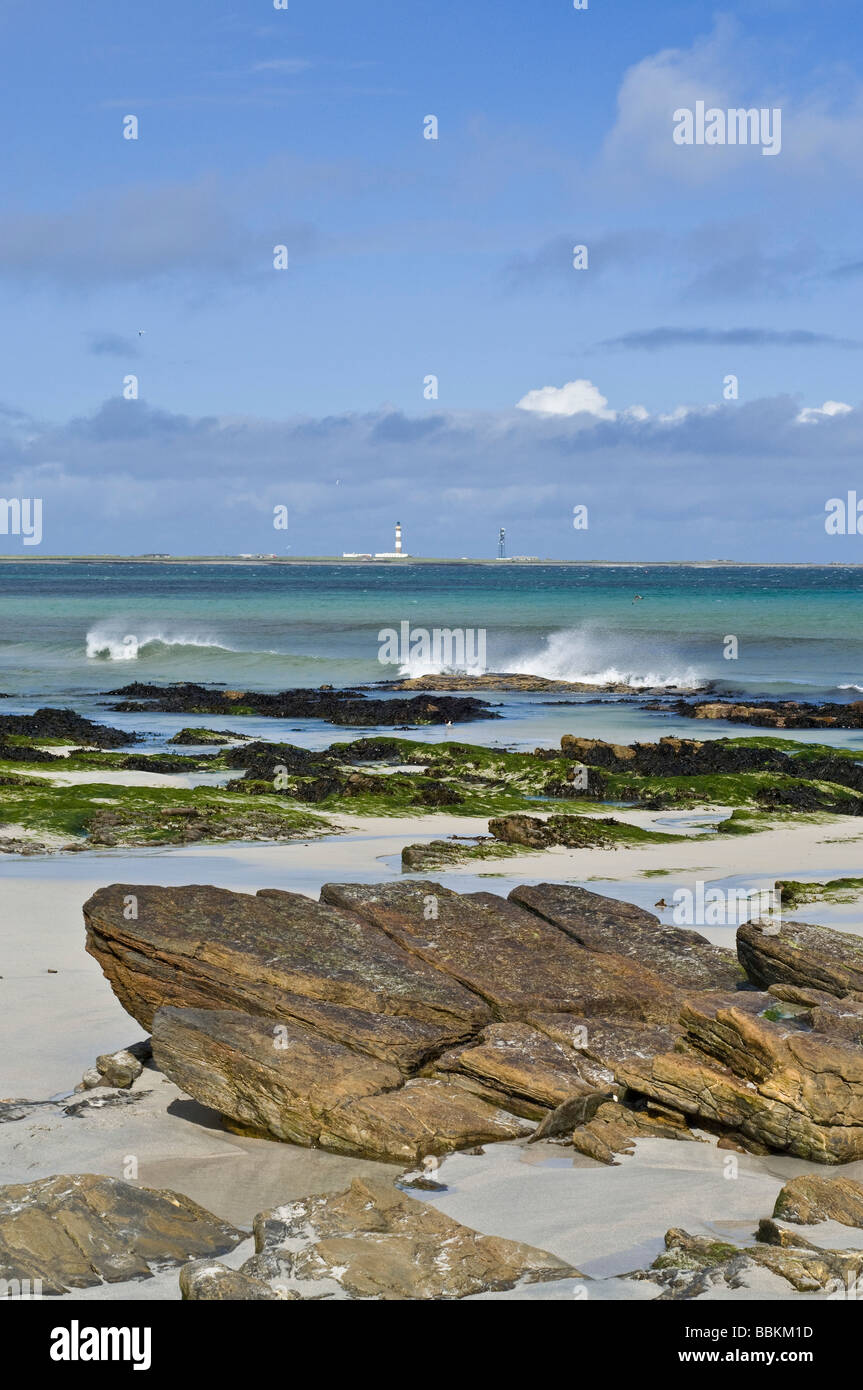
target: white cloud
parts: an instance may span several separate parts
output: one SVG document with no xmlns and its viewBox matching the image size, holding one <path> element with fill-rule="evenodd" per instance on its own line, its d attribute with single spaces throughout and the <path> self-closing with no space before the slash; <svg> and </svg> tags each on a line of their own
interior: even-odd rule
<svg viewBox="0 0 863 1390">
<path fill-rule="evenodd" d="M 548 386 L 530 391 L 516 403 L 519 409 L 541 415 L 571 417 L 581 414 L 599 420 L 633 424 L 654 420 L 662 424 L 677 425 L 693 414 L 708 414 L 719 408 L 715 405 L 695 406 L 678 405 L 672 412 L 653 416 L 642 404 L 633 404 L 620 411 L 609 408 L 607 399 L 589 379 L 577 379 L 558 387 Z"/>
<path fill-rule="evenodd" d="M 819 407 L 808 407 L 801 409 L 796 418 L 796 423 L 815 423 L 826 418 L 848 414 L 853 410 L 850 405 L 840 402 L 827 400 Z"/>
<path fill-rule="evenodd" d="M 530 391 L 516 403 L 518 408 L 535 413 L 550 415 L 572 416 L 583 413 L 604 420 L 616 420 L 617 412 L 608 409 L 608 401 L 594 384 L 586 379 L 577 379 L 558 387 L 548 386 Z"/>
</svg>

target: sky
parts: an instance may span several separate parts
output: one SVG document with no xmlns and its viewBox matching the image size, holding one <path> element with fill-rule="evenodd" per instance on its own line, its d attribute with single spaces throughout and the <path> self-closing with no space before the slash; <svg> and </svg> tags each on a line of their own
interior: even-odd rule
<svg viewBox="0 0 863 1390">
<path fill-rule="evenodd" d="M 563 559 L 860 562 L 863 537 L 826 532 L 827 500 L 863 490 L 861 155 L 863 115 L 859 5 L 849 0 L 752 0 L 722 7 L 679 0 L 469 0 L 286 0 L 188 0 L 117 6 L 114 0 L 0 0 L 4 81 L 0 87 L 0 498 L 42 499 L 41 544 L 0 532 L 0 554 L 333 554 L 390 549 L 396 519 L 412 554 L 494 556 L 501 525 L 511 553 Z M 705 110 L 764 109 L 781 138 L 754 144 L 677 143 L 678 113 L 702 103 Z M 288 530 L 274 528 L 274 508 L 287 508 Z M 587 507 L 587 527 L 573 527 L 574 507 Z"/>
</svg>

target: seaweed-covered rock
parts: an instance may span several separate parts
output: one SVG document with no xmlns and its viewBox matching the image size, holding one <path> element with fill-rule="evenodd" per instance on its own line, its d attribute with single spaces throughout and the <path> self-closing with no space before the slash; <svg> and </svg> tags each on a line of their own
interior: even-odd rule
<svg viewBox="0 0 863 1390">
<path fill-rule="evenodd" d="M 136 682 L 106 694 L 113 700 L 124 697 L 109 707 L 118 712 L 159 712 L 177 714 L 223 715 L 233 718 L 251 715 L 284 719 L 311 718 L 339 725 L 359 727 L 441 724 L 500 717 L 486 702 L 471 696 L 417 696 L 410 698 L 370 699 L 356 691 L 336 691 L 329 687 L 288 690 L 276 693 L 220 690 L 193 683 L 180 683 L 164 686 Z"/>
</svg>

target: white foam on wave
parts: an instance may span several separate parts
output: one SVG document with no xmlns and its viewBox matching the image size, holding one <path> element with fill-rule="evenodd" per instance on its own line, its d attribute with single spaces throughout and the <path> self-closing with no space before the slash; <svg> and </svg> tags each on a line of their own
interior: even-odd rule
<svg viewBox="0 0 863 1390">
<path fill-rule="evenodd" d="M 94 628 L 86 634 L 86 656 L 91 659 L 105 659 L 114 661 L 137 660 L 147 648 L 156 646 L 173 647 L 209 648 L 231 651 L 238 650 L 216 640 L 198 635 L 172 635 L 161 631 L 143 630 L 140 634 L 128 633 L 121 636 L 117 630 Z"/>
<path fill-rule="evenodd" d="M 597 686 L 622 685 L 633 689 L 682 687 L 696 688 L 707 684 L 705 678 L 690 665 L 676 670 L 672 659 L 672 670 L 653 666 L 640 670 L 631 666 L 623 666 L 617 659 L 602 663 L 602 654 L 595 649 L 603 645 L 602 637 L 595 630 L 569 629 L 549 634 L 541 651 L 518 658 L 507 667 L 515 673 L 536 675 L 550 679 L 574 682 Z"/>
<path fill-rule="evenodd" d="M 444 654 L 420 647 L 400 664 L 399 675 L 403 678 L 419 678 L 430 675 L 462 674 L 479 675 L 491 671 L 501 671 L 598 686 L 623 685 L 634 690 L 664 688 L 699 688 L 708 684 L 708 680 L 690 665 L 676 669 L 672 657 L 669 670 L 651 666 L 642 670 L 622 665 L 613 659 L 604 663 L 596 647 L 602 645 L 602 638 L 595 632 L 573 629 L 559 631 L 548 635 L 541 649 L 511 657 L 496 658 L 492 664 L 486 659 L 485 642 L 478 642 L 473 629 L 468 629 L 464 636 L 463 650 L 459 651 L 460 660 L 453 660 L 452 642 L 447 647 L 448 660 L 442 659 Z"/>
</svg>

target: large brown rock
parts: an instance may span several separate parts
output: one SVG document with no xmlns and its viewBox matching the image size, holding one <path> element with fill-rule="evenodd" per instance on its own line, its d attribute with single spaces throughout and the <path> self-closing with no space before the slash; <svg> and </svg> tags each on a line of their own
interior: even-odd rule
<svg viewBox="0 0 863 1390">
<path fill-rule="evenodd" d="M 364 917 L 422 960 L 436 965 L 488 1000 L 499 1018 L 524 1019 L 533 1011 L 595 1013 L 636 1019 L 646 1022 L 666 1022 L 676 1017 L 680 1000 L 671 987 L 651 971 L 617 955 L 592 953 L 578 946 L 553 925 L 509 901 L 487 893 L 459 895 L 432 882 L 416 881 L 380 884 L 326 884 L 320 893 L 323 901 Z"/>
<path fill-rule="evenodd" d="M 863 1001 L 863 937 L 840 932 L 830 928 L 794 921 L 785 921 L 778 932 L 757 922 L 743 923 L 737 930 L 737 954 L 749 978 L 756 984 L 765 988 L 775 984 L 785 984 L 822 991 L 837 997 L 849 996 Z"/>
<path fill-rule="evenodd" d="M 245 1238 L 243 1233 L 216 1217 L 183 1194 L 144 1188 L 108 1177 L 86 1174 L 45 1178 L 31 1183 L 0 1187 L 0 1278 L 7 1281 L 30 1281 L 30 1293 L 34 1291 L 33 1280 L 40 1280 L 43 1295 L 60 1295 L 71 1289 L 152 1277 L 155 1267 L 183 1263 L 192 1258 L 226 1253 Z"/>
<path fill-rule="evenodd" d="M 458 894 L 431 882 L 325 885 L 319 902 L 273 890 L 254 896 L 201 887 L 170 889 L 119 886 L 101 891 L 87 904 L 88 943 L 125 1006 L 153 1032 L 156 1062 L 178 1085 L 243 1131 L 402 1163 L 493 1140 L 518 1138 L 534 1123 L 556 1136 L 590 1120 L 603 1098 L 624 1086 L 653 1103 L 650 1124 L 680 1126 L 680 1116 L 732 1131 L 738 1140 L 827 1162 L 842 1162 L 863 1152 L 863 1081 L 858 1002 L 810 985 L 778 983 L 772 989 L 795 995 L 789 1004 L 740 984 L 737 962 L 695 933 L 664 926 L 643 909 L 576 888 L 548 884 L 518 889 L 507 900 L 488 893 Z"/>
<path fill-rule="evenodd" d="M 792 1023 L 773 1022 L 750 1010 L 765 998 L 749 1000 L 749 1009 L 740 1006 L 735 995 L 720 995 L 688 1000 L 681 1014 L 689 1049 L 623 1065 L 617 1070 L 620 1081 L 635 1092 L 714 1125 L 731 1129 L 769 1148 L 826 1163 L 844 1163 L 863 1157 L 863 1049 L 837 1038 L 805 1030 Z"/>
<path fill-rule="evenodd" d="M 698 932 L 673 926 L 665 926 L 651 913 L 633 904 L 617 901 L 574 885 L 545 883 L 517 887 L 509 894 L 509 900 L 535 913 L 591 951 L 617 954 L 628 958 L 651 970 L 676 988 L 684 990 L 729 990 L 745 982 L 744 972 L 732 952 L 713 945 Z"/>
<path fill-rule="evenodd" d="M 182 1089 L 228 1117 L 234 1127 L 284 1141 L 399 1161 L 416 1161 L 430 1153 L 443 1153 L 462 1145 L 520 1137 L 525 1126 L 473 1096 L 425 1080 L 405 1084 L 398 1069 L 369 1058 L 300 1026 L 273 1024 L 272 1020 L 233 1011 L 165 1008 L 154 1019 L 153 1047 L 156 1064 Z"/>
<path fill-rule="evenodd" d="M 466 1038 L 490 1018 L 487 1005 L 444 974 L 427 967 L 365 921 L 299 895 L 268 891 L 254 896 L 207 887 L 162 888 L 118 885 L 99 890 L 84 906 L 88 951 L 98 960 L 122 1004 L 143 1027 L 151 1028 L 154 1011 L 161 1006 L 231 1008 L 283 1020 L 300 1020 L 329 1037 L 411 1068 L 423 1057 Z M 125 914 L 127 901 L 134 903 L 137 915 L 130 920 Z"/>
</svg>

